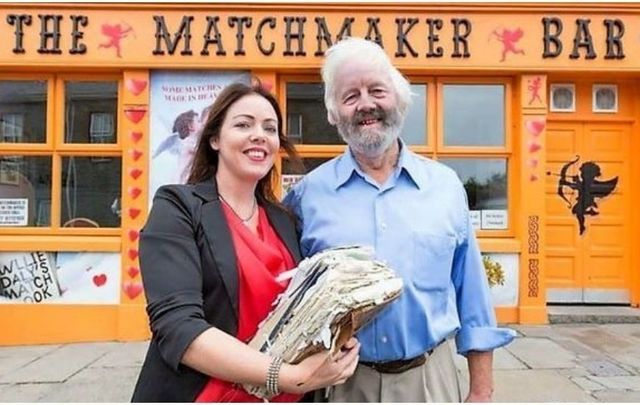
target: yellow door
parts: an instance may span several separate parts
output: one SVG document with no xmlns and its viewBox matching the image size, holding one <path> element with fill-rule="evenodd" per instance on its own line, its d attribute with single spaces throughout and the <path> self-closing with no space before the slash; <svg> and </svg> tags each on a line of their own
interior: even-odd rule
<svg viewBox="0 0 640 405">
<path fill-rule="evenodd" d="M 629 124 L 616 123 L 550 122 L 547 130 L 546 195 L 546 245 L 547 302 L 607 303 L 629 303 L 630 299 L 630 193 L 629 169 L 631 128 Z"/>
</svg>

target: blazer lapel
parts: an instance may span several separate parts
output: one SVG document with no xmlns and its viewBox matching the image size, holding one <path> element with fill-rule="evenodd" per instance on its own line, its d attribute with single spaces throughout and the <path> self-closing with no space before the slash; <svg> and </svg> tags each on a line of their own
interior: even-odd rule
<svg viewBox="0 0 640 405">
<path fill-rule="evenodd" d="M 229 296 L 235 314 L 237 319 L 239 313 L 238 304 L 239 299 L 238 292 L 239 282 L 238 278 L 236 257 L 230 230 L 223 212 L 214 180 L 196 184 L 196 192 L 201 198 L 205 199 L 201 212 L 201 221 L 203 229 L 207 239 L 208 245 Z"/>
<path fill-rule="evenodd" d="M 269 219 L 276 232 L 284 242 L 292 256 L 296 264 L 301 261 L 301 256 L 298 239 L 292 219 L 284 212 L 271 204 L 267 204 L 266 208 L 266 212 Z"/>
</svg>

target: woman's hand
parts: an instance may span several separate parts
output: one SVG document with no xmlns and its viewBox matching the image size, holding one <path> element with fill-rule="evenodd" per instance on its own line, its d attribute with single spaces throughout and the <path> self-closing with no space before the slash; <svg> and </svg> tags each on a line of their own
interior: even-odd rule
<svg viewBox="0 0 640 405">
<path fill-rule="evenodd" d="M 332 355 L 330 351 L 326 350 L 311 356 L 296 365 L 292 365 L 284 364 L 281 369 L 279 382 L 280 390 L 284 392 L 301 394 L 321 388 L 329 386 L 343 384 L 354 372 L 358 364 L 360 344 L 356 338 L 351 338 L 341 349 L 337 354 Z"/>
</svg>

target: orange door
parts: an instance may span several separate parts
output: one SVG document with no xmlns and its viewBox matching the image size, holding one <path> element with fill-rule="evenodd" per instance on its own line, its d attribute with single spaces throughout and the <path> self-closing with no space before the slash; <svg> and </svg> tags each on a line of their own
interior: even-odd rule
<svg viewBox="0 0 640 405">
<path fill-rule="evenodd" d="M 546 195 L 546 231 L 547 301 L 552 302 L 603 303 L 629 303 L 630 297 L 630 200 L 630 173 L 629 169 L 631 128 L 629 124 L 613 123 L 550 122 L 547 130 Z"/>
</svg>

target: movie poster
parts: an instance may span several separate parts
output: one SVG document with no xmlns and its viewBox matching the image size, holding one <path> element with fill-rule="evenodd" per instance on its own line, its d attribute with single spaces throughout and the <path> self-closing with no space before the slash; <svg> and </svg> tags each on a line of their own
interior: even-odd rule
<svg viewBox="0 0 640 405">
<path fill-rule="evenodd" d="M 155 71 L 151 73 L 150 100 L 150 165 L 149 206 L 157 189 L 164 184 L 178 183 L 182 184 L 186 182 L 195 148 L 199 139 L 200 132 L 205 122 L 209 107 L 223 88 L 229 84 L 240 81 L 248 84 L 251 76 L 245 72 L 187 71 Z"/>
<path fill-rule="evenodd" d="M 0 303 L 21 303 L 34 304 L 41 303 L 106 304 L 118 304 L 120 300 L 120 268 L 120 253 L 62 252 L 0 252 Z"/>
</svg>

